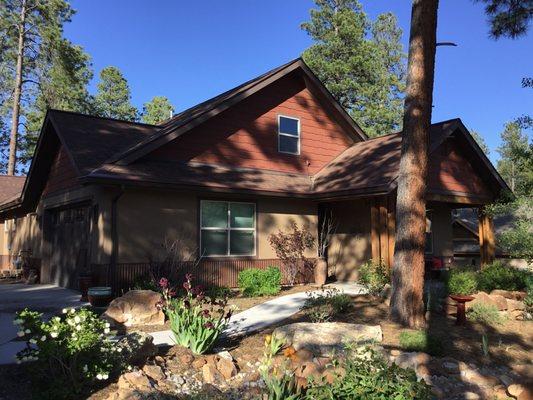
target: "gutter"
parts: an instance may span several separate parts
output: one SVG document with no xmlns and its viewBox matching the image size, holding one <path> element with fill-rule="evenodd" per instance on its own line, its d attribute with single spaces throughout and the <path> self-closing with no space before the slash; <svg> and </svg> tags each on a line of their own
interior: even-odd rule
<svg viewBox="0 0 533 400">
<path fill-rule="evenodd" d="M 107 273 L 107 284 L 111 286 L 111 280 L 113 273 L 116 269 L 118 257 L 119 244 L 118 237 L 118 202 L 119 200 L 125 192 L 124 186 L 122 185 L 118 194 L 113 197 L 111 201 L 111 234 L 112 248 L 110 260 L 110 264 Z"/>
</svg>

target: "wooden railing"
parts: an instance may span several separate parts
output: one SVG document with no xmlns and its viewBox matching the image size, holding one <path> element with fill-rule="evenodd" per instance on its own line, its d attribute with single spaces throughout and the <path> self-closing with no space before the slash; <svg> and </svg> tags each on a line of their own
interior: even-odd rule
<svg viewBox="0 0 533 400">
<path fill-rule="evenodd" d="M 193 262 L 182 262 L 172 271 L 167 271 L 166 275 L 175 282 L 181 282 L 188 273 L 193 275 L 195 284 L 200 284 L 206 287 L 220 286 L 231 287 L 238 287 L 238 273 L 249 268 L 265 269 L 269 266 L 275 266 L 280 268 L 282 273 L 282 284 L 288 283 L 286 270 L 278 259 L 236 259 L 232 260 L 203 260 L 197 265 Z M 110 264 L 93 264 L 92 268 L 95 285 L 108 285 L 114 288 L 115 293 L 119 294 L 133 287 L 134 280 L 139 277 L 149 277 L 151 269 L 156 269 L 161 266 L 147 263 L 121 263 L 108 275 Z M 304 267 L 300 262 L 296 279 L 296 283 L 307 283 L 313 281 L 313 262 Z"/>
</svg>

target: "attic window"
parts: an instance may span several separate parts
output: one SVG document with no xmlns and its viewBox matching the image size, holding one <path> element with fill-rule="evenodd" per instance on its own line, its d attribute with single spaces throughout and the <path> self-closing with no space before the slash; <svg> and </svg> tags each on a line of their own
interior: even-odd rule
<svg viewBox="0 0 533 400">
<path fill-rule="evenodd" d="M 278 151 L 282 153 L 298 155 L 300 154 L 300 123 L 299 119 L 280 115 L 278 118 Z"/>
</svg>

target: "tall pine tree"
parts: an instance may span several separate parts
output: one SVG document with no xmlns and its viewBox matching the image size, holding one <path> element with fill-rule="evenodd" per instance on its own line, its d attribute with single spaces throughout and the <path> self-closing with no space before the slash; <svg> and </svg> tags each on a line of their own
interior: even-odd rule
<svg viewBox="0 0 533 400">
<path fill-rule="evenodd" d="M 168 119 L 172 116 L 174 109 L 170 102 L 168 98 L 163 96 L 155 96 L 151 101 L 144 104 L 143 108 L 142 119 L 144 123 L 156 125 Z"/>
<path fill-rule="evenodd" d="M 138 111 L 131 103 L 131 92 L 127 81 L 117 67 L 110 66 L 103 69 L 100 74 L 100 80 L 97 86 L 97 92 L 94 103 L 95 111 L 96 115 L 124 120 L 135 121 L 138 119 Z"/>
<path fill-rule="evenodd" d="M 515 122 L 510 122 L 505 125 L 504 130 L 501 134 L 502 145 L 497 150 L 501 157 L 497 164 L 497 168 L 499 172 L 506 181 L 513 192 L 519 196 L 532 196 L 533 190 L 533 140 L 528 136 L 527 131 L 523 131 L 520 125 Z"/>
<path fill-rule="evenodd" d="M 315 0 L 318 8 L 310 10 L 311 20 L 300 25 L 316 42 L 302 54 L 305 61 L 341 104 L 363 128 L 370 137 L 389 133 L 401 127 L 405 70 L 405 58 L 400 41 L 402 33 L 393 14 L 388 13 L 378 16 L 375 22 L 370 21 L 357 0 Z"/>
<path fill-rule="evenodd" d="M 88 96 L 85 87 L 90 78 L 90 66 L 88 57 L 82 50 L 63 38 L 63 25 L 71 20 L 74 11 L 66 0 L 0 0 L 0 117 L 5 121 L 10 120 L 9 147 L 9 159 L 7 163 L 7 174 L 13 174 L 17 170 L 24 170 L 25 162 L 31 157 L 37 131 L 46 107 L 56 107 L 77 110 L 84 102 L 80 100 L 80 92 L 82 97 Z M 16 165 L 18 156 L 20 163 Z M 58 94 L 52 96 L 51 92 Z"/>
</svg>

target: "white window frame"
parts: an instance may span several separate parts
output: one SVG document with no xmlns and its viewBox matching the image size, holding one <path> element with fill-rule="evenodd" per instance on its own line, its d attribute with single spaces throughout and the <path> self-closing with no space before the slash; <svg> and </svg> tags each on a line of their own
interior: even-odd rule
<svg viewBox="0 0 533 400">
<path fill-rule="evenodd" d="M 278 117 L 278 151 L 279 153 L 295 155 L 300 155 L 301 132 L 301 128 L 300 119 L 298 118 L 279 114 Z M 285 136 L 298 139 L 298 149 L 296 153 L 286 151 L 282 151 L 280 145 L 281 140 L 280 139 L 281 136 Z M 285 118 L 298 121 L 297 122 L 297 131 L 298 131 L 297 135 L 286 133 L 281 132 L 280 129 L 281 123 L 280 125 L 281 118 Z"/>
<path fill-rule="evenodd" d="M 202 252 L 202 231 L 206 230 L 219 231 L 227 231 L 227 249 L 226 254 L 217 254 L 205 255 L 201 254 L 202 257 L 255 257 L 257 253 L 257 244 L 256 240 L 257 234 L 257 222 L 256 203 L 252 202 L 216 200 L 206 200 L 200 200 L 200 213 L 199 228 L 200 232 L 199 237 L 200 247 L 200 252 Z M 216 203 L 224 203 L 228 205 L 227 220 L 227 228 L 211 227 L 202 227 L 202 205 L 207 202 Z M 231 204 L 246 204 L 253 205 L 254 219 L 254 228 L 231 228 Z M 230 254 L 231 236 L 231 231 L 253 231 L 253 253 L 249 254 Z"/>
</svg>

